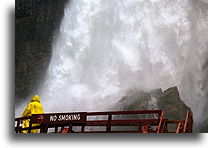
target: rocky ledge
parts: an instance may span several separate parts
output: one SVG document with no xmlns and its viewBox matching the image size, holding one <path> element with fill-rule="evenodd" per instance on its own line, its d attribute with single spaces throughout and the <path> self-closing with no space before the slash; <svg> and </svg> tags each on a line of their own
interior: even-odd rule
<svg viewBox="0 0 208 148">
<path fill-rule="evenodd" d="M 152 91 L 148 92 L 140 91 L 130 91 L 127 95 L 127 96 L 122 97 L 120 101 L 118 106 L 120 107 L 119 110 L 154 110 L 161 109 L 165 111 L 165 112 L 164 116 L 170 120 L 181 120 L 185 119 L 186 113 L 188 110 L 192 110 L 181 100 L 177 87 L 172 87 L 164 91 L 161 90 L 163 89 L 156 89 Z"/>
</svg>

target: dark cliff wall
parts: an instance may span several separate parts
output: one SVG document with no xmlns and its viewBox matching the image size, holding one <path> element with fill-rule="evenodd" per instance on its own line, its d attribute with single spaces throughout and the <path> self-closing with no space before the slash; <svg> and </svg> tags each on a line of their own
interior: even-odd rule
<svg viewBox="0 0 208 148">
<path fill-rule="evenodd" d="M 51 50 L 51 45 L 54 34 L 59 27 L 62 18 L 64 13 L 64 7 L 68 0 L 16 0 L 15 3 L 15 95 L 16 99 L 21 98 L 25 98 L 31 93 L 36 92 L 39 84 L 40 84 L 41 78 L 45 73 L 50 60 Z"/>
</svg>

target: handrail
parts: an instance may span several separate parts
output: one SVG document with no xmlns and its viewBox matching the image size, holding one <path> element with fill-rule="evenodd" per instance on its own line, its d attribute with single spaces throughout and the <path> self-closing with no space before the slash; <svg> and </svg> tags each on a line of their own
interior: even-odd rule
<svg viewBox="0 0 208 148">
<path fill-rule="evenodd" d="M 98 112 L 84 112 L 62 113 L 37 114 L 30 117 L 23 117 L 15 118 L 15 122 L 17 122 L 15 129 L 17 133 L 25 130 L 29 130 L 29 133 L 33 129 L 40 129 L 40 133 L 47 133 L 49 128 L 55 128 L 55 133 L 59 132 L 64 133 L 74 132 L 73 129 L 74 126 L 81 127 L 81 131 L 77 130 L 76 132 L 81 133 L 135 133 L 133 132 L 142 133 L 177 133 L 192 132 L 192 129 L 187 129 L 192 127 L 192 116 L 191 112 L 187 112 L 186 119 L 184 120 L 169 120 L 164 117 L 164 110 L 141 110 L 139 111 L 120 111 Z M 138 118 L 131 119 L 127 119 L 129 116 L 125 116 L 125 119 L 115 118 L 113 116 L 119 115 L 128 115 L 131 114 L 159 114 L 151 119 L 140 118 L 137 115 Z M 106 127 L 104 131 L 87 131 L 86 126 L 93 127 L 93 126 L 102 127 L 102 126 Z M 120 127 L 118 126 L 125 127 L 131 126 L 135 128 L 138 127 L 138 130 L 129 131 L 124 128 L 122 130 L 118 130 L 112 127 Z M 31 119 L 29 127 L 24 128 L 20 125 L 22 120 Z M 177 128 L 175 132 L 168 131 L 168 124 L 177 124 Z M 100 119 L 93 118 L 88 120 L 87 116 L 88 118 L 93 116 L 107 116 L 107 117 Z M 58 131 L 58 127 L 61 127 L 62 131 Z M 31 126 L 36 123 L 40 126 Z M 59 115 L 62 121 L 56 121 L 59 120 Z M 64 127 L 69 126 L 68 129 Z M 72 116 L 75 116 L 76 114 L 76 118 Z M 57 116 L 56 118 L 53 116 Z"/>
<path fill-rule="evenodd" d="M 24 120 L 31 119 L 31 115 L 30 117 L 21 117 L 15 118 L 15 121 Z"/>
<path fill-rule="evenodd" d="M 103 112 L 87 112 L 88 117 L 89 116 L 96 115 L 109 115 L 107 114 L 117 115 L 132 114 L 152 114 L 156 113 L 161 114 L 162 112 L 162 110 L 142 110 L 138 111 L 117 111 Z"/>
</svg>

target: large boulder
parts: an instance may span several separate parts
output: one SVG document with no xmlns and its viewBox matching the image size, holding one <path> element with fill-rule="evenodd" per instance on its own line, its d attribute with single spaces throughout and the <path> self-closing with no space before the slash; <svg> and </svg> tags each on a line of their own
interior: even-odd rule
<svg viewBox="0 0 208 148">
<path fill-rule="evenodd" d="M 135 91 L 129 91 L 126 96 L 122 97 L 118 104 L 119 108 L 119 110 L 155 110 L 160 109 L 165 111 L 164 117 L 169 119 L 170 120 L 180 120 L 185 119 L 186 113 L 187 111 L 192 110 L 181 100 L 177 87 L 171 87 L 163 92 L 162 89 L 156 89 L 149 92 L 139 91 L 141 90 Z"/>
<path fill-rule="evenodd" d="M 157 104 L 159 108 L 160 109 L 165 110 L 165 112 L 164 116 L 169 119 L 172 120 L 178 120 L 185 119 L 186 113 L 187 111 L 192 110 L 181 100 L 177 87 L 172 87 L 162 92 L 164 93 L 157 95 L 159 94 L 152 95 L 153 98 L 154 96 L 157 100 Z"/>
<path fill-rule="evenodd" d="M 184 120 L 186 115 L 186 112 L 191 109 L 181 100 L 177 87 L 171 87 L 163 92 L 162 89 L 156 89 L 149 92 L 140 91 L 140 90 L 129 91 L 126 96 L 122 97 L 120 101 L 117 103 L 118 107 L 115 107 L 119 110 L 129 111 L 140 110 L 164 110 L 165 112 L 164 117 L 170 120 Z M 117 116 L 113 119 L 136 119 L 141 118 L 139 119 L 150 118 L 148 119 L 157 117 L 154 115 L 129 115 L 128 117 L 123 115 L 119 115 L 121 116 Z M 119 130 L 138 130 L 138 127 L 115 127 L 112 129 Z M 168 127 L 168 130 L 173 131 L 175 131 L 177 127 L 175 126 L 177 125 L 173 125 Z"/>
<path fill-rule="evenodd" d="M 149 93 L 142 91 L 138 91 L 134 92 L 133 91 L 129 92 L 127 96 L 121 97 L 123 98 L 119 101 L 119 105 L 122 109 L 123 110 L 146 110 L 148 107 L 148 103 L 151 99 L 151 97 Z"/>
</svg>

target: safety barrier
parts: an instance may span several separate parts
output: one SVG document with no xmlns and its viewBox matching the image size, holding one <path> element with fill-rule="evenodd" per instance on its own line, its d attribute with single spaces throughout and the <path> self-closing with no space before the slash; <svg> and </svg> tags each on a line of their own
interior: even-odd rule
<svg viewBox="0 0 208 148">
<path fill-rule="evenodd" d="M 121 111 L 99 112 L 83 112 L 63 113 L 41 114 L 35 114 L 30 117 L 24 118 L 15 118 L 15 129 L 16 133 L 21 133 L 26 130 L 28 134 L 34 129 L 39 129 L 41 133 L 192 133 L 192 123 L 193 125 L 192 112 L 187 110 L 187 112 L 185 120 L 169 120 L 164 118 L 164 110 L 142 110 L 138 111 Z M 29 127 L 23 128 L 22 124 L 25 120 L 29 120 Z M 176 129 L 173 131 L 169 130 L 169 125 L 175 125 Z"/>
</svg>

